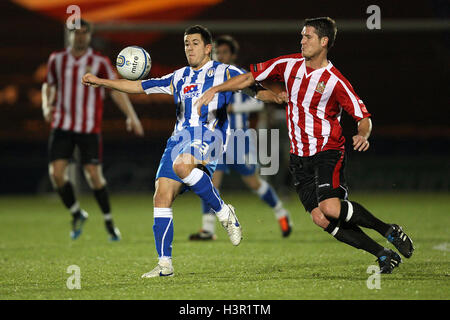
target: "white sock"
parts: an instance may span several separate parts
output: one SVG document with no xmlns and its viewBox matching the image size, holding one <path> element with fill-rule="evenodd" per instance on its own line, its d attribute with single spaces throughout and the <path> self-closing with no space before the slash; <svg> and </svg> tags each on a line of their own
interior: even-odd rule
<svg viewBox="0 0 450 320">
<path fill-rule="evenodd" d="M 203 214 L 202 221 L 202 228 L 203 230 L 213 234 L 215 233 L 215 231 L 216 215 L 211 213 L 207 213 L 209 214 Z"/>
</svg>

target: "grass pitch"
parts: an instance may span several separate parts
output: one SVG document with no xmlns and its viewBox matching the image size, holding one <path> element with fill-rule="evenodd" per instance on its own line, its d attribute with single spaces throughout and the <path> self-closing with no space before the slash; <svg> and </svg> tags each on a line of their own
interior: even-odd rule
<svg viewBox="0 0 450 320">
<path fill-rule="evenodd" d="M 157 262 L 152 230 L 153 219 L 152 206 L 152 195 L 112 195 L 111 199 L 114 218 L 123 235 L 123 241 L 116 243 L 108 242 L 101 214 L 92 196 L 86 195 L 80 198 L 81 206 L 91 214 L 80 239 L 73 241 L 69 239 L 69 215 L 57 196 L 26 197 L 22 196 L 0 197 L 0 299 L 192 299 L 199 300 L 244 299 L 269 300 L 306 299 L 450 299 L 450 197 L 445 194 L 398 193 L 382 194 L 353 194 L 352 200 L 358 201 L 383 220 L 400 224 L 413 240 L 416 249 L 412 259 L 403 259 L 404 263 L 390 275 L 381 275 L 380 289 L 367 289 L 368 266 L 377 264 L 373 256 L 340 243 L 314 225 L 294 194 L 283 201 L 293 217 L 294 230 L 289 238 L 283 239 L 271 210 L 252 194 L 223 192 L 224 200 L 234 205 L 243 228 L 244 238 L 239 247 L 232 247 L 224 230 L 217 224 L 218 240 L 211 242 L 189 242 L 188 235 L 201 227 L 200 200 L 193 193 L 180 196 L 174 204 L 174 230 L 173 257 L 175 278 L 140 279 L 141 275 L 154 267 Z M 70 265 L 79 265 L 81 273 L 81 289 L 69 290 L 65 284 L 72 274 L 66 273 Z M 393 248 L 381 236 L 371 230 L 366 232 L 384 245 Z"/>
</svg>

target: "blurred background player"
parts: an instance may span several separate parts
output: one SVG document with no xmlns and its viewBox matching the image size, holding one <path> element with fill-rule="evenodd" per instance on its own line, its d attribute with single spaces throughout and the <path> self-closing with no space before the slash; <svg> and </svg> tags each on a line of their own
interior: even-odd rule
<svg viewBox="0 0 450 320">
<path fill-rule="evenodd" d="M 80 28 L 69 30 L 69 47 L 63 50 L 52 53 L 49 58 L 47 75 L 46 80 L 42 87 L 42 107 L 45 120 L 51 124 L 51 131 L 49 141 L 49 173 L 53 186 L 60 196 L 65 206 L 72 213 L 72 229 L 70 235 L 72 239 L 77 239 L 81 234 L 83 224 L 88 217 L 87 213 L 81 208 L 75 196 L 73 187 L 67 176 L 67 168 L 76 146 L 79 150 L 85 176 L 103 213 L 106 229 L 112 241 L 120 240 L 120 234 L 119 229 L 115 227 L 112 219 L 110 202 L 105 179 L 102 172 L 102 146 L 101 127 L 103 108 L 104 88 L 87 88 L 81 84 L 81 77 L 88 72 L 111 79 L 116 79 L 116 75 L 108 58 L 95 51 L 89 46 L 92 33 L 91 25 L 87 21 L 81 20 Z M 126 94 L 114 91 L 110 91 L 113 100 L 126 116 L 127 129 L 140 136 L 144 134 L 141 124 Z"/>
<path fill-rule="evenodd" d="M 407 258 L 412 256 L 414 249 L 412 241 L 397 224 L 389 224 L 380 220 L 357 202 L 348 200 L 348 193 L 344 173 L 346 160 L 345 153 L 345 141 L 340 123 L 343 108 L 358 123 L 357 134 L 352 137 L 353 149 L 357 151 L 366 151 L 369 147 L 369 138 L 372 128 L 371 116 L 361 99 L 357 95 L 349 82 L 327 58 L 328 52 L 334 43 L 337 31 L 334 20 L 328 17 L 306 19 L 302 30 L 301 53 L 282 56 L 264 62 L 251 65 L 250 72 L 232 79 L 205 92 L 197 102 L 198 106 L 208 102 L 215 93 L 223 91 L 236 91 L 252 85 L 257 81 L 272 80 L 285 81 L 287 92 L 283 95 L 288 103 L 286 119 L 291 140 L 290 167 L 296 190 L 304 207 L 311 215 L 313 222 L 338 240 L 353 247 L 370 253 L 377 257 L 381 273 L 391 273 L 402 261 L 401 257 L 393 250 L 383 247 L 366 234 L 360 227 L 369 228 L 375 230 L 390 242 Z"/>
<path fill-rule="evenodd" d="M 288 211 L 284 207 L 275 191 L 269 183 L 261 178 L 258 172 L 258 168 L 256 164 L 248 163 L 249 156 L 256 158 L 254 141 L 250 141 L 251 134 L 245 140 L 245 154 L 238 154 L 236 143 L 228 143 L 226 152 L 233 155 L 232 163 L 226 163 L 226 153 L 223 154 L 222 160 L 218 164 L 212 179 L 215 188 L 219 189 L 221 185 L 224 173 L 229 173 L 231 169 L 240 174 L 244 183 L 274 210 L 275 216 L 279 223 L 283 237 L 287 237 L 291 233 L 292 227 Z M 234 92 L 227 109 L 230 128 L 232 133 L 228 139 L 234 139 L 233 132 L 240 129 L 244 132 L 249 129 L 250 123 L 249 124 L 250 112 L 258 112 L 264 109 L 264 103 L 241 92 Z M 228 35 L 219 36 L 215 41 L 215 50 L 216 60 L 222 63 L 234 65 L 236 61 L 239 49 L 239 45 L 235 39 Z M 202 201 L 203 216 L 202 219 L 202 229 L 197 233 L 190 235 L 189 240 L 212 240 L 216 239 L 215 230 L 216 218 L 214 213 L 207 203 Z"/>
</svg>

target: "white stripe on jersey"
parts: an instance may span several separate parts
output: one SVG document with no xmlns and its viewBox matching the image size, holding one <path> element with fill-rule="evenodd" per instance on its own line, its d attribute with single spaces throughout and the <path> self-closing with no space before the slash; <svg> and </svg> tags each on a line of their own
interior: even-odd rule
<svg viewBox="0 0 450 320">
<path fill-rule="evenodd" d="M 293 105 L 292 115 L 293 114 L 292 120 L 294 127 L 294 135 L 297 142 L 297 147 L 300 156 L 304 155 L 302 149 L 303 145 L 301 141 L 301 133 L 300 128 L 297 124 L 299 121 L 299 107 L 297 104 L 300 87 L 302 80 L 300 80 L 302 74 L 304 74 L 305 65 L 303 62 L 295 75 L 296 77 L 293 83 L 291 93 L 292 93 L 290 101 Z M 294 143 L 293 141 L 291 132 L 292 128 L 290 128 L 291 145 L 293 150 L 295 149 Z"/>
</svg>

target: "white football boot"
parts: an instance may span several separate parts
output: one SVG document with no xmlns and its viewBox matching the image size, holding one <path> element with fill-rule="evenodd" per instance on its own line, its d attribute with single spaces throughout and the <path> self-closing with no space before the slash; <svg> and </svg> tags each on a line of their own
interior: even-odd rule
<svg viewBox="0 0 450 320">
<path fill-rule="evenodd" d="M 236 215 L 234 207 L 225 203 L 222 208 L 216 215 L 218 219 L 227 232 L 230 240 L 233 245 L 236 246 L 240 244 L 242 237 L 242 230 Z"/>
<path fill-rule="evenodd" d="M 170 277 L 174 275 L 174 269 L 170 260 L 163 260 L 161 259 L 156 267 L 152 270 L 146 273 L 141 276 L 143 278 L 166 277 Z"/>
</svg>

